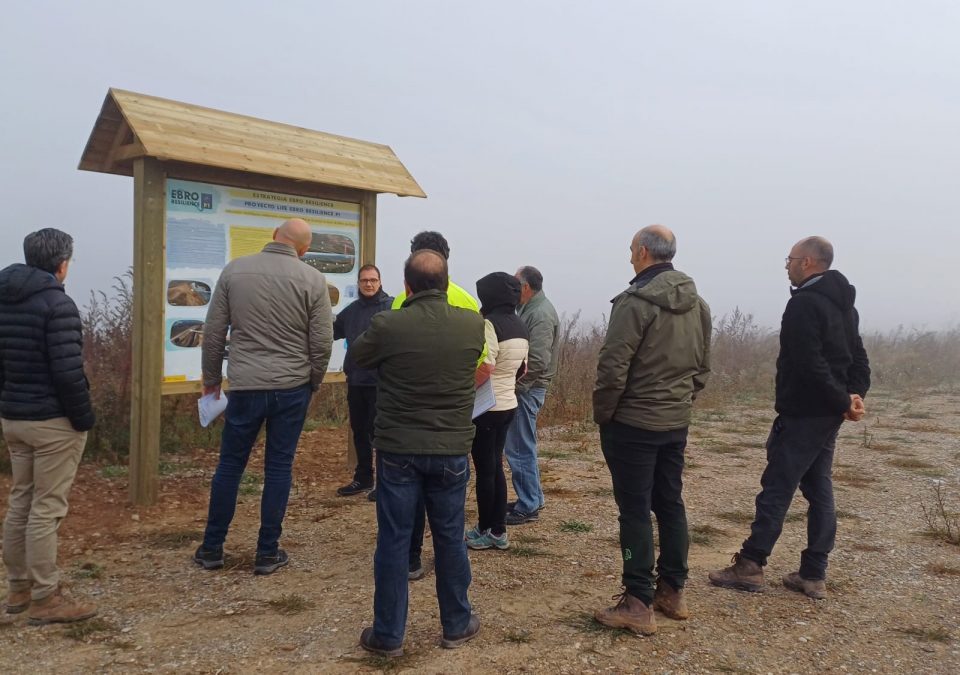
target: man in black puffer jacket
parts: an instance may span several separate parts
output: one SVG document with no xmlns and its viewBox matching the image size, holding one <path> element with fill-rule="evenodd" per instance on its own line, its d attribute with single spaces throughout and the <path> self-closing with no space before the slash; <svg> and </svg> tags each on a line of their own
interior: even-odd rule
<svg viewBox="0 0 960 675">
<path fill-rule="evenodd" d="M 828 555 L 833 548 L 836 531 L 836 516 L 832 483 L 832 464 L 837 433 L 844 420 L 859 421 L 865 413 L 863 400 L 870 385 L 870 368 L 859 331 L 859 315 L 854 307 L 855 289 L 841 273 L 829 269 L 833 260 L 833 246 L 822 237 L 808 237 L 795 245 L 786 259 L 787 274 L 794 288 L 783 315 L 776 380 L 776 416 L 767 443 L 767 466 L 761 478 L 761 491 L 756 500 L 756 513 L 750 535 L 728 568 L 710 573 L 709 578 L 714 585 L 758 592 L 763 590 L 763 568 L 780 534 L 790 504 L 798 486 L 809 504 L 807 515 L 807 548 L 801 553 L 800 570 L 783 576 L 783 586 L 819 600 L 826 596 L 825 579 Z"/>
<path fill-rule="evenodd" d="M 57 560 L 57 530 L 67 511 L 67 499 L 94 417 L 83 367 L 81 325 L 78 309 L 63 287 L 73 249 L 71 236 L 50 227 L 28 235 L 24 241 L 25 264 L 13 264 L 0 272 L 0 420 L 12 463 L 12 485 L 3 532 L 3 556 L 9 587 L 5 611 L 12 614 L 29 609 L 30 624 L 78 621 L 96 615 L 95 605 L 71 600 L 60 588 Z"/>
<path fill-rule="evenodd" d="M 379 269 L 371 263 L 359 268 L 358 279 L 360 297 L 337 314 L 333 324 L 334 340 L 345 339 L 347 351 L 343 367 L 347 380 L 347 399 L 350 423 L 357 457 L 357 463 L 352 481 L 336 490 L 339 496 L 351 496 L 374 488 L 372 447 L 376 409 L 378 376 L 376 369 L 365 369 L 357 366 L 350 352 L 350 346 L 357 337 L 369 328 L 372 317 L 379 312 L 390 309 L 394 298 L 382 290 Z"/>
</svg>

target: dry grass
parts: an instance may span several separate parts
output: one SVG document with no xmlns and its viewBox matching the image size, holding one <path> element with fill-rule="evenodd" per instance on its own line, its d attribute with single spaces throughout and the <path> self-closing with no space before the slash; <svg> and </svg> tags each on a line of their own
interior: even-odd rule
<svg viewBox="0 0 960 675">
<path fill-rule="evenodd" d="M 147 544 L 153 548 L 166 549 L 179 549 L 190 543 L 199 541 L 203 538 L 198 530 L 188 529 L 177 529 L 166 531 L 159 531 L 147 535 Z"/>
<path fill-rule="evenodd" d="M 905 456 L 887 460 L 887 463 L 898 468 L 913 469 L 926 469 L 935 468 L 935 465 L 923 460 L 909 456 Z"/>
<path fill-rule="evenodd" d="M 103 619 L 97 617 L 71 624 L 63 631 L 64 637 L 83 642 L 96 633 L 112 633 L 116 632 L 116 626 Z"/>
<path fill-rule="evenodd" d="M 276 598 L 270 600 L 266 603 L 278 613 L 284 615 L 290 615 L 297 614 L 306 610 L 311 609 L 315 606 L 314 602 L 303 596 L 294 593 L 284 594 Z"/>
<path fill-rule="evenodd" d="M 926 535 L 952 545 L 960 546 L 960 511 L 950 501 L 943 483 L 938 481 L 935 485 L 932 496 L 920 498 L 921 507 L 927 526 Z"/>
<path fill-rule="evenodd" d="M 941 626 L 932 626 L 928 627 L 920 626 L 913 626 L 909 627 L 895 629 L 896 631 L 916 638 L 922 641 L 946 643 L 950 641 L 952 637 L 949 630 Z"/>
<path fill-rule="evenodd" d="M 698 545 L 709 545 L 713 544 L 716 537 L 728 535 L 726 531 L 709 524 L 697 524 L 689 527 L 689 538 L 691 543 Z"/>
<path fill-rule="evenodd" d="M 869 486 L 877 481 L 876 477 L 865 474 L 861 471 L 850 469 L 834 469 L 833 476 L 833 481 L 839 483 L 852 487 L 863 488 Z"/>
</svg>

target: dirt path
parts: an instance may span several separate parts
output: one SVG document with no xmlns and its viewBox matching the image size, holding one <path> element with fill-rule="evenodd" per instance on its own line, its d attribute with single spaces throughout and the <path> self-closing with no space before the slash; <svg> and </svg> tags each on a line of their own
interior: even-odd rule
<svg viewBox="0 0 960 675">
<path fill-rule="evenodd" d="M 691 432 L 685 492 L 693 538 L 688 591 L 693 618 L 685 623 L 658 617 L 661 633 L 649 639 L 602 628 L 589 617 L 619 589 L 616 509 L 594 427 L 552 428 L 543 432 L 542 471 L 548 503 L 539 522 L 512 529 L 510 552 L 471 552 L 474 581 L 470 594 L 484 625 L 479 638 L 456 652 L 438 648 L 439 624 L 432 575 L 413 584 L 405 657 L 392 662 L 370 657 L 357 646 L 359 631 L 371 621 L 375 508 L 363 498 L 337 498 L 333 490 L 348 476 L 341 457 L 345 433 L 325 428 L 307 432 L 299 454 L 295 484 L 282 543 L 292 556 L 291 566 L 267 578 L 251 575 L 260 486 L 246 482 L 227 549 L 234 554 L 225 572 L 202 572 L 189 561 L 203 525 L 215 450 L 165 458 L 160 505 L 137 511 L 125 504 L 126 479 L 113 468 L 82 466 L 61 540 L 61 564 L 75 588 L 100 603 L 101 618 L 75 627 L 30 627 L 22 620 L 0 626 L 0 672 L 374 672 L 459 673 L 488 672 L 735 672 L 752 673 L 889 672 L 960 673 L 960 549 L 926 537 L 920 499 L 929 500 L 937 479 L 960 504 L 960 395 L 933 393 L 901 399 L 880 394 L 871 397 L 869 422 L 843 428 L 835 470 L 840 525 L 836 552 L 831 559 L 828 600 L 817 603 L 783 589 L 778 579 L 796 566 L 804 538 L 802 499 L 796 503 L 767 571 L 769 590 L 762 596 L 717 589 L 706 584 L 707 571 L 726 564 L 747 531 L 764 458 L 762 445 L 771 416 L 766 407 L 731 404 L 725 411 L 699 411 Z M 475 505 L 472 487 L 468 499 L 468 520 L 473 524 Z M 1 476 L 0 489 L 6 494 L 9 477 Z"/>
</svg>

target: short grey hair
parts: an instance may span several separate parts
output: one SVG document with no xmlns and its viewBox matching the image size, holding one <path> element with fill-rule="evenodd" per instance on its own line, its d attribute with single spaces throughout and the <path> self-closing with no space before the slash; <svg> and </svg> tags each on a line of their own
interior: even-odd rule
<svg viewBox="0 0 960 675">
<path fill-rule="evenodd" d="M 834 250 L 832 245 L 828 240 L 823 237 L 817 236 L 812 236 L 805 239 L 800 242 L 802 249 L 811 257 L 824 264 L 827 269 L 831 267 L 834 256 Z"/>
<path fill-rule="evenodd" d="M 646 248 L 650 254 L 653 260 L 660 262 L 671 262 L 676 253 L 676 238 L 672 236 L 668 239 L 662 236 L 655 231 L 649 228 L 645 228 L 638 233 L 637 240 L 638 250 L 641 245 Z"/>
<path fill-rule="evenodd" d="M 51 274 L 55 274 L 63 262 L 71 259 L 73 255 L 73 239 L 69 234 L 54 228 L 44 228 L 28 235 L 24 240 L 23 245 L 25 261 L 27 265 L 43 270 Z"/>
<path fill-rule="evenodd" d="M 518 270 L 517 275 L 522 283 L 527 283 L 534 292 L 539 292 L 542 290 L 543 282 L 543 277 L 541 273 L 537 268 L 530 266 L 523 266 Z"/>
</svg>

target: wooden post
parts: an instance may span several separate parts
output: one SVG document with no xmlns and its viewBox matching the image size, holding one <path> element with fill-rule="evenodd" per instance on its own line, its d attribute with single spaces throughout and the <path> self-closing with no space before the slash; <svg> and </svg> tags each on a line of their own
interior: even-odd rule
<svg viewBox="0 0 960 675">
<path fill-rule="evenodd" d="M 131 502 L 137 505 L 151 505 L 157 501 L 160 440 L 160 414 L 163 361 L 164 327 L 163 286 L 165 274 L 165 174 L 161 162 L 154 158 L 146 157 L 134 160 L 134 256 L 133 275 L 132 380 L 129 481 Z"/>
</svg>

